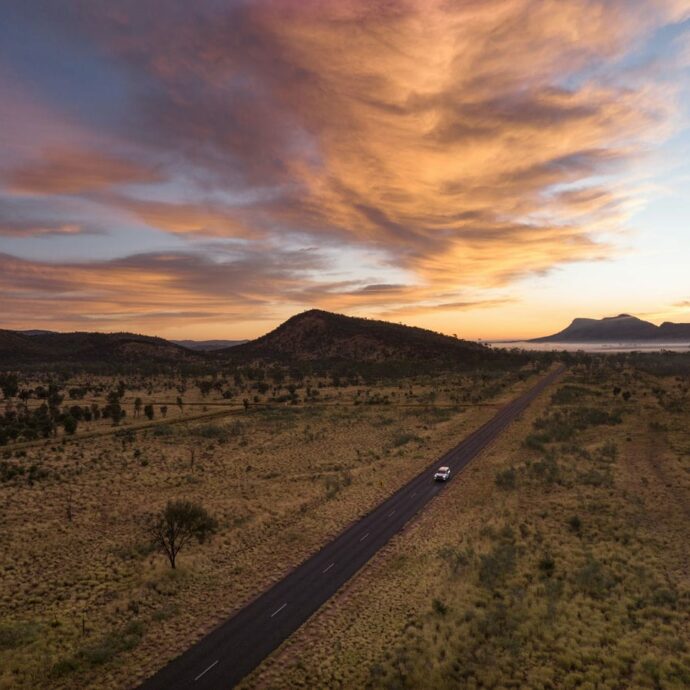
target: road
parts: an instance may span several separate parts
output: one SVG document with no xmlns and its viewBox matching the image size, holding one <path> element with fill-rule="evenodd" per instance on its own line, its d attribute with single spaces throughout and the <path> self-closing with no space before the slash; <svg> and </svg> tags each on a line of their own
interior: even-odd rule
<svg viewBox="0 0 690 690">
<path fill-rule="evenodd" d="M 450 482 L 525 409 L 539 393 L 562 374 L 562 368 L 547 374 L 532 388 L 505 406 L 490 420 L 371 511 L 349 527 L 319 551 L 142 684 L 139 690 L 207 690 L 233 687 L 294 632 L 370 560 L 415 515 L 445 488 L 446 484 L 433 482 L 433 474 L 439 465 L 448 465 L 452 470 Z"/>
</svg>

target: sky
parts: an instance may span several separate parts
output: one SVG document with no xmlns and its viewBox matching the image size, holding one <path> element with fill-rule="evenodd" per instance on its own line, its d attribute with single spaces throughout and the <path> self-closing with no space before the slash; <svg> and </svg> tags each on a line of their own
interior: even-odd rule
<svg viewBox="0 0 690 690">
<path fill-rule="evenodd" d="M 525 338 L 557 332 L 577 316 L 601 317 L 626 312 L 656 322 L 690 320 L 690 0 L 233 0 L 6 1 L 0 0 L 0 327 L 15 329 L 130 331 L 172 338 L 248 338 L 260 335 L 297 312 L 315 308 L 415 325 L 471 339 Z"/>
</svg>

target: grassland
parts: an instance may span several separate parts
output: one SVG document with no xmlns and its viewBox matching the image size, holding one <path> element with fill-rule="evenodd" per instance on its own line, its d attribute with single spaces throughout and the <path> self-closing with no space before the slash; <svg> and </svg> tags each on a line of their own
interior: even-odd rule
<svg viewBox="0 0 690 690">
<path fill-rule="evenodd" d="M 690 414 L 687 377 L 656 376 L 605 358 L 576 363 L 558 389 L 546 394 L 339 594 L 244 682 L 242 688 L 610 688 L 686 688 L 690 686 L 690 556 L 687 537 L 690 514 Z"/>
<path fill-rule="evenodd" d="M 530 371 L 494 376 L 485 374 L 409 379 L 398 384 L 369 387 L 325 379 L 311 382 L 274 381 L 269 388 L 259 382 L 234 381 L 231 396 L 223 385 L 194 387 L 157 378 L 119 381 L 92 376 L 59 384 L 68 404 L 104 406 L 112 389 L 121 388 L 119 403 L 128 413 L 117 425 L 101 418 L 81 423 L 73 436 L 59 428 L 48 439 L 16 439 L 3 448 L 0 488 L 0 688 L 119 688 L 133 685 L 175 655 L 405 481 L 493 414 L 495 407 L 531 384 Z M 151 550 L 148 528 L 151 515 L 173 498 L 201 502 L 220 523 L 213 541 L 181 552 L 179 569 L 170 571 L 163 556 Z M 155 407 L 153 421 L 135 413 L 135 398 Z M 34 390 L 48 381 L 29 381 Z M 184 395 L 184 405 L 176 406 L 177 395 Z M 164 420 L 159 410 L 163 404 L 168 407 Z M 26 405 L 41 404 L 30 397 Z"/>
</svg>

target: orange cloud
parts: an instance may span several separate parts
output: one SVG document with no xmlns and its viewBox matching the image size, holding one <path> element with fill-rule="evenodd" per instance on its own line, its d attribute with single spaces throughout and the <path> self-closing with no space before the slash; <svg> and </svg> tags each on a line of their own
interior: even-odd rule
<svg viewBox="0 0 690 690">
<path fill-rule="evenodd" d="M 25 328 L 29 324 L 44 323 L 59 328 L 91 328 L 103 330 L 141 329 L 142 323 L 148 331 L 172 325 L 176 328 L 210 322 L 229 324 L 243 318 L 255 321 L 257 309 L 270 313 L 279 296 L 292 292 L 298 295 L 305 285 L 305 273 L 321 266 L 320 258 L 310 252 L 295 252 L 272 257 L 256 252 L 230 253 L 219 251 L 213 259 L 190 253 L 158 253 L 135 255 L 112 261 L 82 262 L 36 262 L 0 254 L 0 289 L 3 295 L 3 327 Z"/>
<path fill-rule="evenodd" d="M 44 224 L 26 223 L 11 223 L 0 220 L 0 236 L 13 237 L 29 237 L 44 236 L 73 235 L 84 234 L 84 230 L 81 226 L 74 224 L 70 224 L 48 223 Z"/>
<path fill-rule="evenodd" d="M 125 197 L 111 197 L 109 201 L 121 209 L 128 211 L 151 227 L 178 235 L 193 235 L 217 237 L 244 237 L 258 239 L 264 235 L 260 228 L 243 223 L 238 217 L 238 213 L 235 209 L 227 208 L 211 203 L 178 203 L 144 200 Z"/>
<path fill-rule="evenodd" d="M 128 142 L 127 158 L 96 152 L 99 146 L 48 149 L 11 168 L 4 179 L 14 193 L 77 195 L 124 212 L 150 226 L 198 244 L 200 236 L 239 239 L 248 253 L 238 261 L 216 261 L 200 243 L 186 255 L 132 255 L 113 262 L 18 268 L 27 291 L 16 297 L 18 311 L 30 309 L 31 281 L 44 274 L 67 284 L 60 307 L 76 318 L 82 313 L 109 315 L 186 314 L 273 313 L 279 304 L 411 314 L 418 310 L 462 310 L 498 304 L 491 290 L 569 262 L 602 260 L 616 255 L 611 235 L 622 231 L 641 187 L 621 183 L 626 170 L 674 130 L 676 86 L 639 67 L 627 68 L 624 61 L 659 28 L 690 16 L 686 0 L 469 0 L 404 0 L 393 2 L 303 0 L 197 5 L 193 11 L 142 11 L 136 2 L 107 11 L 84 4 L 79 12 L 53 20 L 88 35 L 100 52 L 138 78 L 125 131 L 112 136 Z M 383 275 L 371 280 L 354 264 L 348 275 L 323 275 L 324 265 L 293 264 L 297 245 L 380 256 Z M 146 185 L 164 180 L 170 185 L 152 198 Z M 52 298 L 47 293 L 35 302 L 36 311 Z M 136 191 L 112 188 L 124 185 L 140 185 Z M 474 297 L 441 298 L 448 293 Z"/>
<path fill-rule="evenodd" d="M 76 194 L 104 190 L 116 185 L 157 182 L 162 180 L 161 175 L 151 168 L 101 152 L 64 149 L 52 149 L 42 153 L 41 157 L 11 170 L 4 176 L 10 192 L 25 194 Z"/>
</svg>

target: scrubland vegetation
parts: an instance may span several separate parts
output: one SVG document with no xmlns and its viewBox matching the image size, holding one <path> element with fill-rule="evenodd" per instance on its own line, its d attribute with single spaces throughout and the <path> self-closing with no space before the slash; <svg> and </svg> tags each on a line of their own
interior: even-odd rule
<svg viewBox="0 0 690 690">
<path fill-rule="evenodd" d="M 286 367 L 242 368 L 220 374 L 104 376 L 92 372 L 67 374 L 15 372 L 3 406 L 4 447 L 0 448 L 0 543 L 0 688 L 119 688 L 131 685 L 159 667 L 386 496 L 494 413 L 496 406 L 530 385 L 540 366 L 531 366 L 370 381 L 347 369 L 307 377 Z M 208 539 L 186 543 L 172 570 L 166 550 L 153 538 L 152 530 L 170 502 L 188 502 L 203 509 Z M 45 428 L 22 423 L 36 413 L 47 420 Z M 74 429 L 64 427 L 67 414 L 78 421 Z"/>
<path fill-rule="evenodd" d="M 517 367 L 374 379 L 346 370 L 307 375 L 287 367 L 241 368 L 216 374 L 107 376 L 94 373 L 6 373 L 0 456 L 0 688 L 120 688 L 135 684 L 181 651 L 493 415 L 497 406 L 531 385 L 549 359 Z M 690 419 L 687 357 L 567 356 L 567 377 L 544 393 L 514 425 L 306 625 L 244 682 L 244 687 L 371 687 L 682 688 L 690 682 L 687 524 L 690 517 Z M 169 556 L 151 532 L 170 504 L 199 506 L 204 542 L 188 541 L 171 569 Z M 22 423 L 22 416 L 48 419 L 45 427 Z"/>
<path fill-rule="evenodd" d="M 665 362 L 657 355 L 649 359 L 628 356 L 593 358 L 575 357 L 564 380 L 541 399 L 383 551 L 364 571 L 242 685 L 247 688 L 349 687 L 386 688 L 687 688 L 690 684 L 690 557 L 687 534 L 690 511 L 690 380 L 676 365 L 688 362 L 682 357 Z"/>
</svg>

